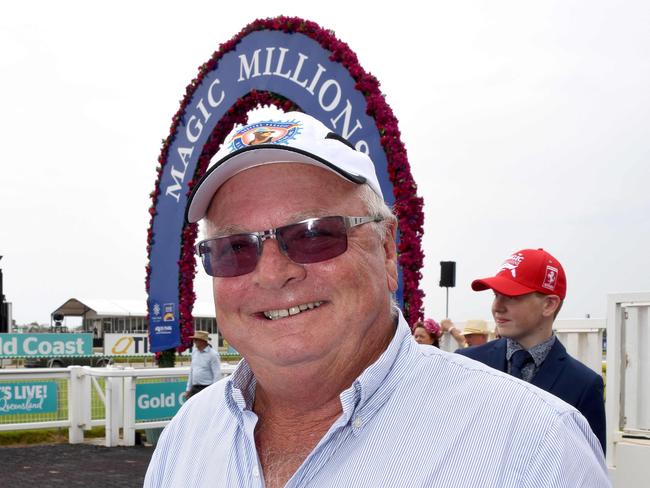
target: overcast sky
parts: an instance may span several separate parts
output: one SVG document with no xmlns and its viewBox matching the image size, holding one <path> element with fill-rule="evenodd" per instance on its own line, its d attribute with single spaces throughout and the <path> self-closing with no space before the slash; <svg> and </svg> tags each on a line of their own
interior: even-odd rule
<svg viewBox="0 0 650 488">
<path fill-rule="evenodd" d="M 398 121 L 418 189 L 425 202 L 424 281 L 426 316 L 441 319 L 445 313 L 445 289 L 438 286 L 440 260 L 457 261 L 457 287 L 450 290 L 450 316 L 459 320 L 489 316 L 490 294 L 470 291 L 471 279 L 491 275 L 511 252 L 528 247 L 544 247 L 562 261 L 568 276 L 568 294 L 561 318 L 605 317 L 607 293 L 650 289 L 650 1 L 433 1 L 426 3 L 341 1 L 243 4 L 213 0 L 139 3 L 129 2 L 14 1 L 3 7 L 0 19 L 0 251 L 5 293 L 18 323 L 49 322 L 50 313 L 69 298 L 145 299 L 146 233 L 157 158 L 186 86 L 218 47 L 254 19 L 281 14 L 304 17 L 332 30 L 356 52 L 363 67 L 377 77 Z M 196 284 L 200 301 L 211 301 L 210 282 L 200 274 Z"/>
</svg>

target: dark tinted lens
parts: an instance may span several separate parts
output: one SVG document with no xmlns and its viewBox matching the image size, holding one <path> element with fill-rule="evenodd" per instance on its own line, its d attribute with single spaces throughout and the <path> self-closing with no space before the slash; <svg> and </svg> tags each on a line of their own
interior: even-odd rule
<svg viewBox="0 0 650 488">
<path fill-rule="evenodd" d="M 347 235 L 344 221 L 342 217 L 326 217 L 311 222 L 295 224 L 278 229 L 277 233 L 278 237 L 282 242 L 290 259 L 297 263 L 305 264 L 318 262 L 333 258 L 347 251 Z"/>
<path fill-rule="evenodd" d="M 256 236 L 247 234 L 240 234 L 231 236 L 212 239 L 201 243 L 199 249 L 205 270 L 209 275 L 217 277 L 233 277 L 248 273 L 254 270 L 257 263 L 258 253 L 258 240 Z"/>
</svg>

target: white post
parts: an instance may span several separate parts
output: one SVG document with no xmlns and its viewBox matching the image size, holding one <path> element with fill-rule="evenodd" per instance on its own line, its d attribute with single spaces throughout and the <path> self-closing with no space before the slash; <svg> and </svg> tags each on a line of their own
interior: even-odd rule
<svg viewBox="0 0 650 488">
<path fill-rule="evenodd" d="M 108 377 L 106 381 L 106 447 L 111 447 L 119 445 L 120 433 L 120 429 L 122 426 L 122 386 L 123 382 L 121 377 Z"/>
<path fill-rule="evenodd" d="M 84 365 L 83 370 L 83 374 L 81 379 L 82 391 L 80 400 L 82 409 L 81 415 L 84 423 L 84 430 L 90 430 L 92 427 L 91 420 L 92 422 L 92 379 L 89 373 L 92 369 Z"/>
<path fill-rule="evenodd" d="M 123 415 L 124 419 L 123 436 L 123 445 L 130 446 L 135 446 L 135 396 L 136 382 L 132 376 L 128 376 L 124 378 L 124 388 Z M 133 370 L 133 368 L 127 368 L 125 369 Z"/>
<path fill-rule="evenodd" d="M 617 443 L 620 439 L 620 419 L 621 387 L 620 383 L 622 379 L 621 368 L 621 352 L 623 312 L 620 303 L 625 297 L 611 293 L 608 297 L 607 328 L 607 371 L 606 376 L 607 380 L 606 405 L 607 445 L 606 453 L 607 463 L 610 473 L 615 469 L 617 463 L 616 454 Z"/>
<path fill-rule="evenodd" d="M 69 444 L 83 443 L 84 439 L 84 434 L 83 430 L 85 426 L 82 403 L 84 398 L 83 383 L 84 374 L 81 366 L 69 366 L 68 399 L 68 415 L 70 423 L 69 429 Z"/>
<path fill-rule="evenodd" d="M 105 381 L 105 405 L 104 403 L 105 411 L 105 443 L 106 447 L 111 447 L 115 444 L 112 443 L 113 435 L 112 431 L 113 427 L 113 417 L 114 413 L 112 408 L 113 388 L 112 378 L 107 377 Z"/>
</svg>

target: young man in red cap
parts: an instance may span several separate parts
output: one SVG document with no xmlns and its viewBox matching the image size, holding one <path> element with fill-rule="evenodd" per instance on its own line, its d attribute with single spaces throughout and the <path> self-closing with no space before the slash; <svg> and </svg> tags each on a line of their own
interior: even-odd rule
<svg viewBox="0 0 650 488">
<path fill-rule="evenodd" d="M 491 289 L 494 293 L 492 313 L 501 339 L 477 347 L 456 351 L 461 354 L 519 378 L 551 393 L 577 408 L 588 421 L 604 452 L 606 443 L 605 415 L 602 377 L 569 355 L 553 333 L 553 323 L 561 307 L 566 294 L 566 277 L 560 262 L 543 249 L 524 249 L 508 257 L 498 270 L 496 276 L 473 281 L 472 288 L 476 291 Z"/>
</svg>

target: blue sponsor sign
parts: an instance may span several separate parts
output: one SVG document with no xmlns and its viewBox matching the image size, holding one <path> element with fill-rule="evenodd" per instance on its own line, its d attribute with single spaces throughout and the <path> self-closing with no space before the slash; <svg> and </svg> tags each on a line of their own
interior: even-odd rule
<svg viewBox="0 0 650 488">
<path fill-rule="evenodd" d="M 92 345 L 93 336 L 89 333 L 82 333 L 78 334 L 68 333 L 44 333 L 24 334 L 4 333 L 0 335 L 0 358 L 25 357 L 49 357 L 72 356 L 87 356 L 93 354 Z"/>
<path fill-rule="evenodd" d="M 164 419 L 173 417 L 180 407 L 184 402 L 184 398 L 183 394 L 186 390 L 186 381 L 174 381 L 172 382 L 148 383 L 136 384 L 136 421 L 145 421 L 157 419 Z"/>
<path fill-rule="evenodd" d="M 151 349 L 154 353 L 181 345 L 178 310 L 179 296 L 179 257 L 181 253 L 181 240 L 189 182 L 194 175 L 202 149 L 217 123 L 237 100 L 254 90 L 277 93 L 295 103 L 305 112 L 313 116 L 350 141 L 358 150 L 368 154 L 374 163 L 381 187 L 388 204 L 392 205 L 394 200 L 392 187 L 387 170 L 387 160 L 374 119 L 366 114 L 367 103 L 362 92 L 357 89 L 355 80 L 341 63 L 330 59 L 331 53 L 314 40 L 303 34 L 269 30 L 248 33 L 233 49 L 222 56 L 214 70 L 208 73 L 192 94 L 190 101 L 183 112 L 167 154 L 167 160 L 161 176 L 153 223 L 153 240 L 150 255 L 149 317 L 150 323 Z M 402 299 L 401 271 L 398 301 Z"/>
<path fill-rule="evenodd" d="M 58 392 L 56 382 L 52 381 L 47 382 L 34 382 L 4 383 L 0 384 L 0 415 L 23 414 L 35 414 L 57 412 L 57 396 Z"/>
</svg>

